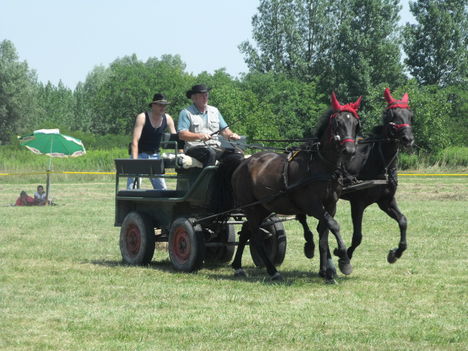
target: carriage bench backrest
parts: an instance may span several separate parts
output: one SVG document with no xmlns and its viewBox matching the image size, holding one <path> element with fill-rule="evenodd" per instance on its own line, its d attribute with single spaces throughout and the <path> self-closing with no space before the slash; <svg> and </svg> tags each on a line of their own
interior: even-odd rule
<svg viewBox="0 0 468 351">
<path fill-rule="evenodd" d="M 119 177 L 139 177 L 146 178 L 157 177 L 157 176 L 165 173 L 164 160 L 148 159 L 115 159 L 116 175 L 116 191 L 118 191 L 119 183 Z"/>
<path fill-rule="evenodd" d="M 153 177 L 157 175 L 165 173 L 164 160 L 148 159 L 115 159 L 115 163 L 117 176 L 126 177 Z"/>
</svg>

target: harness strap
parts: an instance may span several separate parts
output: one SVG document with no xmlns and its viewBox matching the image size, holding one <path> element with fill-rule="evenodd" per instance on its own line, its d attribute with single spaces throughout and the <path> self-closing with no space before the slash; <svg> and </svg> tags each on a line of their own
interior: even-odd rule
<svg viewBox="0 0 468 351">
<path fill-rule="evenodd" d="M 390 162 L 385 162 L 385 159 L 382 148 L 382 144 L 380 142 L 379 145 L 378 150 L 379 148 L 379 154 L 381 158 L 381 161 L 384 167 L 385 175 L 387 178 L 389 174 L 388 170 L 389 168 L 389 167 L 394 161 L 397 158 L 398 154 L 398 149 L 389 161 Z"/>
</svg>

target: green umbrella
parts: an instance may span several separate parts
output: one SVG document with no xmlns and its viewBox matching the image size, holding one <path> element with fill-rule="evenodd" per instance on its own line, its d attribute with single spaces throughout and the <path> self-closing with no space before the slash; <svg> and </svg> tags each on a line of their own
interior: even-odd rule
<svg viewBox="0 0 468 351">
<path fill-rule="evenodd" d="M 30 135 L 24 136 L 20 138 L 20 144 L 37 154 L 44 154 L 50 156 L 49 165 L 47 172 L 46 198 L 48 199 L 50 181 L 49 176 L 51 165 L 52 157 L 76 157 L 84 155 L 86 152 L 83 143 L 78 139 L 60 133 L 59 129 L 41 129 L 35 131 Z"/>
</svg>

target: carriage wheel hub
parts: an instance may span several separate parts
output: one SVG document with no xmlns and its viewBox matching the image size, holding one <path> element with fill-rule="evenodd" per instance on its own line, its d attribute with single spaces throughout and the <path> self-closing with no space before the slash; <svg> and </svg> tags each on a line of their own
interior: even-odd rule
<svg viewBox="0 0 468 351">
<path fill-rule="evenodd" d="M 137 255 L 140 249 L 141 243 L 141 233 L 139 229 L 136 225 L 133 224 L 128 227 L 126 234 L 126 246 L 128 250 L 129 253 L 133 255 Z"/>
</svg>

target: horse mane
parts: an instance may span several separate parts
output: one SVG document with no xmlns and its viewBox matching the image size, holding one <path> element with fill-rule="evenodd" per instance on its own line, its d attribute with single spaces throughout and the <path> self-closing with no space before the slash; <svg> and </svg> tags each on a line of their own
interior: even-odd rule
<svg viewBox="0 0 468 351">
<path fill-rule="evenodd" d="M 328 125 L 330 116 L 335 112 L 331 109 L 330 109 L 324 113 L 319 119 L 316 127 L 314 130 L 313 136 L 317 137 L 319 139 L 322 137 Z"/>
<path fill-rule="evenodd" d="M 373 127 L 370 133 L 369 137 L 379 137 L 383 135 L 384 126 L 383 125 L 380 125 Z"/>
<path fill-rule="evenodd" d="M 374 127 L 372 129 L 369 136 L 372 137 L 381 137 L 383 134 L 384 130 L 384 126 L 387 122 L 387 120 L 389 117 L 389 110 L 386 110 L 382 113 L 381 124 Z"/>
</svg>

